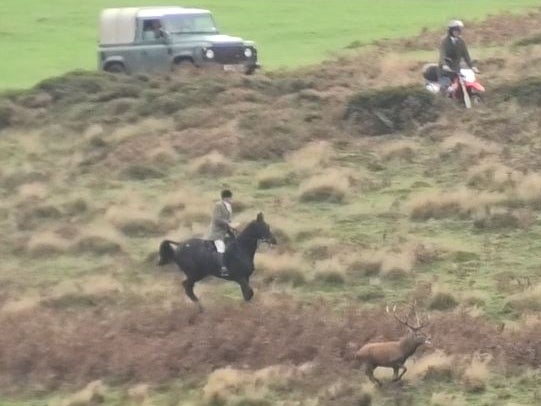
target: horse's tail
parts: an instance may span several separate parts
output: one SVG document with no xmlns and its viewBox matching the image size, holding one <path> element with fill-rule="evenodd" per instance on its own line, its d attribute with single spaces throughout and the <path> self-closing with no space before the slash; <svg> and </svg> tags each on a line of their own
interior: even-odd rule
<svg viewBox="0 0 541 406">
<path fill-rule="evenodd" d="M 179 243 L 174 241 L 168 240 L 163 240 L 159 248 L 159 258 L 158 265 L 164 265 L 174 261 L 175 257 L 175 251 L 171 245 L 179 246 Z"/>
</svg>

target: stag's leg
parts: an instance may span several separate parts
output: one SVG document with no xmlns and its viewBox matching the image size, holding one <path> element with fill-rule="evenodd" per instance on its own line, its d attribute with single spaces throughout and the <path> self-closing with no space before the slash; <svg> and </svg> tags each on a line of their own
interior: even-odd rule
<svg viewBox="0 0 541 406">
<path fill-rule="evenodd" d="M 366 371 L 365 369 L 366 374 L 371 382 L 378 385 L 378 386 L 382 386 L 381 382 L 374 376 L 374 371 L 376 367 L 377 366 L 371 365 L 370 364 L 366 366 Z"/>
<path fill-rule="evenodd" d="M 407 369 L 404 365 L 399 366 L 403 369 L 399 376 L 398 376 L 397 380 L 401 379 L 402 376 L 406 373 Z"/>
<path fill-rule="evenodd" d="M 253 289 L 250 287 L 248 279 L 243 278 L 238 280 L 237 281 L 241 288 L 244 300 L 249 302 L 252 298 L 254 294 Z"/>
<path fill-rule="evenodd" d="M 186 294 L 198 307 L 200 311 L 203 311 L 203 308 L 196 295 L 195 295 L 193 290 L 195 283 L 192 279 L 187 279 L 182 282 L 183 286 Z"/>
<path fill-rule="evenodd" d="M 400 367 L 398 366 L 393 366 L 393 376 L 392 381 L 397 381 L 399 378 L 398 374 Z"/>
</svg>

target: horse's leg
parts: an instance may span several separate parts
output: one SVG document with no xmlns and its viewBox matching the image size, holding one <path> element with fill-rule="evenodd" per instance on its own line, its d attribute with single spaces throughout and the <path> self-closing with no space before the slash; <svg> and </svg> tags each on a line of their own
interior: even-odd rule
<svg viewBox="0 0 541 406">
<path fill-rule="evenodd" d="M 237 279 L 237 283 L 240 285 L 244 300 L 247 301 L 251 300 L 254 294 L 253 289 L 250 287 L 249 282 L 247 278 Z"/>
<path fill-rule="evenodd" d="M 203 307 L 199 301 L 193 290 L 195 283 L 192 279 L 187 279 L 182 282 L 183 286 L 186 294 L 198 307 L 200 311 L 203 311 Z"/>
</svg>

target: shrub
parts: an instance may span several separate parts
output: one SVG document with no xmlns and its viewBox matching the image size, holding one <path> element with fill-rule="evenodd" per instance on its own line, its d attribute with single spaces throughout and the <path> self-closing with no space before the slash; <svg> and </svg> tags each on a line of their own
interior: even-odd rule
<svg viewBox="0 0 541 406">
<path fill-rule="evenodd" d="M 113 254 L 118 253 L 122 251 L 122 247 L 120 243 L 116 241 L 113 241 L 105 237 L 97 235 L 88 235 L 79 238 L 72 248 L 77 252 L 80 253 L 81 251 L 97 255 Z"/>
<path fill-rule="evenodd" d="M 302 172 L 307 171 L 312 172 L 315 170 L 328 166 L 335 155 L 335 152 L 329 142 L 324 141 L 310 143 L 295 151 L 289 154 L 286 159 L 296 170 Z"/>
<path fill-rule="evenodd" d="M 414 364 L 408 366 L 408 374 L 406 375 L 406 379 L 417 380 L 417 379 L 426 380 L 447 381 L 453 376 L 453 367 L 455 366 L 454 357 L 446 354 L 442 350 L 438 350 L 414 361 Z"/>
<path fill-rule="evenodd" d="M 410 276 L 415 264 L 415 256 L 413 252 L 407 251 L 397 253 L 387 253 L 383 258 L 381 266 L 381 275 L 387 279 L 400 279 Z"/>
<path fill-rule="evenodd" d="M 466 406 L 467 402 L 461 394 L 453 394 L 442 392 L 433 393 L 431 397 L 431 406 Z"/>
<path fill-rule="evenodd" d="M 497 88 L 494 92 L 494 99 L 500 101 L 508 101 L 512 99 L 517 100 L 520 105 L 529 107 L 534 106 L 541 106 L 541 79 L 538 77 L 533 77 L 520 80 L 514 83 L 508 83 Z"/>
<path fill-rule="evenodd" d="M 273 282 L 286 283 L 290 283 L 295 286 L 301 285 L 305 283 L 305 276 L 307 265 L 300 256 L 290 255 L 285 254 L 279 255 L 261 253 L 255 257 L 256 268 L 261 269 L 263 280 L 268 283 Z"/>
<path fill-rule="evenodd" d="M 14 113 L 13 107 L 7 102 L 5 101 L 1 101 L 0 104 L 0 130 L 10 126 L 11 125 L 12 117 Z"/>
<path fill-rule="evenodd" d="M 190 168 L 192 173 L 204 175 L 209 175 L 214 177 L 227 176 L 233 174 L 233 166 L 231 162 L 227 159 L 220 153 L 216 151 L 213 151 L 208 154 L 200 157 L 196 159 L 191 163 Z"/>
<path fill-rule="evenodd" d="M 452 294 L 447 292 L 439 291 L 441 292 L 435 292 L 431 298 L 428 307 L 433 310 L 449 310 L 457 306 L 458 302 Z"/>
<path fill-rule="evenodd" d="M 164 173 L 150 166 L 139 164 L 133 164 L 122 170 L 120 174 L 122 178 L 133 180 L 142 180 L 160 178 L 164 177 L 165 175 Z"/>
<path fill-rule="evenodd" d="M 417 144 L 411 141 L 407 140 L 401 140 L 397 141 L 389 142 L 380 147 L 378 151 L 380 155 L 383 160 L 391 160 L 395 159 L 402 160 L 410 162 L 414 159 L 415 153 L 418 148 Z"/>
<path fill-rule="evenodd" d="M 295 175 L 290 172 L 286 170 L 275 167 L 269 167 L 259 172 L 256 176 L 257 185 L 259 189 L 266 189 L 284 186 L 292 184 L 295 180 Z"/>
<path fill-rule="evenodd" d="M 302 202 L 324 202 L 339 203 L 343 201 L 347 193 L 349 186 L 349 181 L 342 176 L 339 171 L 331 170 L 312 177 L 300 184 L 300 195 L 299 197 Z"/>
<path fill-rule="evenodd" d="M 344 118 L 356 126 L 361 134 L 374 135 L 381 135 L 410 129 L 417 125 L 436 121 L 440 114 L 440 100 L 423 90 L 413 86 L 384 89 L 360 93 L 356 95 L 348 102 Z"/>
<path fill-rule="evenodd" d="M 487 383 L 490 377 L 490 372 L 488 365 L 492 359 L 489 357 L 482 358 L 480 355 L 476 354 L 472 358 L 470 364 L 466 368 L 463 374 L 462 378 L 467 391 L 470 392 L 483 392 L 486 388 Z"/>
<path fill-rule="evenodd" d="M 27 253 L 32 256 L 48 256 L 64 254 L 67 252 L 70 246 L 70 241 L 64 239 L 58 236 L 57 234 L 49 232 L 45 232 L 41 233 L 34 233 L 26 245 Z"/>
<path fill-rule="evenodd" d="M 525 289 L 521 292 L 510 296 L 506 303 L 506 307 L 522 313 L 525 312 L 541 312 L 541 283 L 536 285 L 532 286 Z"/>
<path fill-rule="evenodd" d="M 85 388 L 78 392 L 63 400 L 60 404 L 60 406 L 92 406 L 98 404 L 103 403 L 105 399 L 105 394 L 106 388 L 101 380 L 96 380 L 88 384 Z"/>
<path fill-rule="evenodd" d="M 363 301 L 370 301 L 380 299 L 385 297 L 385 294 L 383 290 L 380 286 L 374 285 L 370 285 L 366 287 L 357 295 L 357 299 Z"/>
</svg>

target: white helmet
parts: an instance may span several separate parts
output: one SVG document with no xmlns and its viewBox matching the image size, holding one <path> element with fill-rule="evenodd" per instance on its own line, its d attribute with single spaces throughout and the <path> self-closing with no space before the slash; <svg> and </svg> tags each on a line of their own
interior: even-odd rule
<svg viewBox="0 0 541 406">
<path fill-rule="evenodd" d="M 448 29 L 458 29 L 460 30 L 464 28 L 464 25 L 462 21 L 460 20 L 451 20 L 450 22 L 449 20 L 448 26 L 447 24 Z"/>
</svg>

